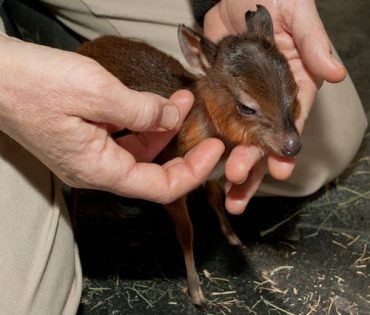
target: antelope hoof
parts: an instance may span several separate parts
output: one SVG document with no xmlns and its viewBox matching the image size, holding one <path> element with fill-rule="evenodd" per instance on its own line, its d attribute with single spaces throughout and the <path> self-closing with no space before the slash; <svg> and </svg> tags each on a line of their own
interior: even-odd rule
<svg viewBox="0 0 370 315">
<path fill-rule="evenodd" d="M 226 235 L 225 235 L 227 240 L 229 244 L 230 245 L 234 246 L 245 247 L 238 237 L 235 233 L 231 233 Z"/>
<path fill-rule="evenodd" d="M 204 296 L 202 291 L 200 287 L 193 290 L 188 289 L 191 297 L 191 300 L 193 304 L 200 307 L 201 308 L 205 308 L 207 304 L 207 300 Z"/>
</svg>

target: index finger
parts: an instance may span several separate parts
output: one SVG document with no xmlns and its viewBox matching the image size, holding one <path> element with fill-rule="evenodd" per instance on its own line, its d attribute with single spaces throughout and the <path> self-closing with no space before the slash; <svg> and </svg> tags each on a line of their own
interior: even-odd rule
<svg viewBox="0 0 370 315">
<path fill-rule="evenodd" d="M 299 6 L 297 6 L 292 20 L 291 31 L 294 39 L 301 54 L 305 64 L 312 73 L 319 78 L 331 82 L 340 82 L 346 77 L 346 71 L 343 65 L 338 62 L 332 55 L 332 51 L 329 39 L 319 15 L 314 0 L 310 0 L 308 1 L 301 1 Z"/>
<path fill-rule="evenodd" d="M 176 158 L 166 163 L 162 166 L 150 163 L 137 163 L 133 159 L 130 164 L 118 163 L 120 169 L 114 169 L 115 178 L 110 178 L 110 184 L 113 188 L 113 192 L 120 195 L 148 200 L 164 204 L 169 203 L 194 189 L 205 181 L 219 160 L 224 150 L 224 145 L 219 139 L 206 139 L 186 154 L 184 158 Z M 121 150 L 122 160 L 127 160 L 126 157 L 132 158 L 127 151 Z"/>
</svg>

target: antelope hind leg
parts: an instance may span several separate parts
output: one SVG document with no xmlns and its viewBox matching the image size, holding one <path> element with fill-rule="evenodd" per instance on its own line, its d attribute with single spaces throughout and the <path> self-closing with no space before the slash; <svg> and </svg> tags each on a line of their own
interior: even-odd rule
<svg viewBox="0 0 370 315">
<path fill-rule="evenodd" d="M 217 180 L 206 181 L 205 188 L 207 193 L 208 201 L 213 208 L 216 212 L 218 217 L 221 229 L 225 237 L 230 245 L 244 246 L 238 237 L 233 230 L 230 224 L 229 220 L 226 215 L 224 204 L 222 191 Z"/>
</svg>

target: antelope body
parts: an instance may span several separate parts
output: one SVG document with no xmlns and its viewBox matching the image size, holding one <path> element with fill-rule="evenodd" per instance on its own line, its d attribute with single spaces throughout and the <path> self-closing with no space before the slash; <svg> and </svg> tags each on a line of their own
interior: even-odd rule
<svg viewBox="0 0 370 315">
<path fill-rule="evenodd" d="M 157 162 L 163 163 L 177 156 L 182 156 L 202 140 L 209 137 L 217 137 L 224 141 L 226 148 L 224 159 L 237 144 L 256 144 L 267 152 L 272 151 L 281 156 L 295 156 L 299 151 L 301 146 L 300 137 L 293 122 L 299 110 L 297 99 L 298 89 L 286 59 L 277 49 L 274 41 L 272 21 L 268 11 L 262 6 L 257 6 L 257 12 L 247 12 L 245 16 L 248 32 L 238 35 L 225 37 L 217 45 L 183 25 L 178 27 L 179 42 L 186 59 L 198 75 L 191 74 L 175 59 L 144 43 L 112 36 L 105 36 L 82 45 L 78 52 L 96 60 L 127 86 L 138 91 L 147 91 L 159 94 L 167 98 L 179 89 L 189 89 L 195 95 L 195 103 L 178 134 L 158 157 Z M 164 206 L 174 223 L 178 240 L 182 248 L 186 265 L 189 293 L 194 304 L 201 305 L 206 302 L 202 292 L 193 256 L 193 236 L 192 225 L 188 212 L 185 195 L 174 202 Z M 223 202 L 223 195 L 215 179 L 205 184 L 210 204 L 216 211 L 224 234 L 231 245 L 241 245 L 240 241 L 233 231 L 226 217 Z"/>
</svg>

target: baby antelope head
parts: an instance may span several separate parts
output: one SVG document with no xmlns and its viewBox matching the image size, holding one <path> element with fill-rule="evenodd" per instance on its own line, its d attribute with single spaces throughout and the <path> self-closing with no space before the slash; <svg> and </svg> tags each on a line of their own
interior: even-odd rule
<svg viewBox="0 0 370 315">
<path fill-rule="evenodd" d="M 300 136 L 294 123 L 299 111 L 299 105 L 297 99 L 298 88 L 295 82 L 286 58 L 280 53 L 275 44 L 272 20 L 270 15 L 265 7 L 258 5 L 255 12 L 246 12 L 245 17 L 248 32 L 242 34 L 223 38 L 217 45 L 186 27 L 181 25 L 178 32 L 180 45 L 187 62 L 198 72 L 197 92 L 204 103 L 215 131 L 224 141 L 232 146 L 239 144 L 257 144 L 266 151 L 272 151 L 281 156 L 296 156 L 301 148 Z"/>
</svg>

